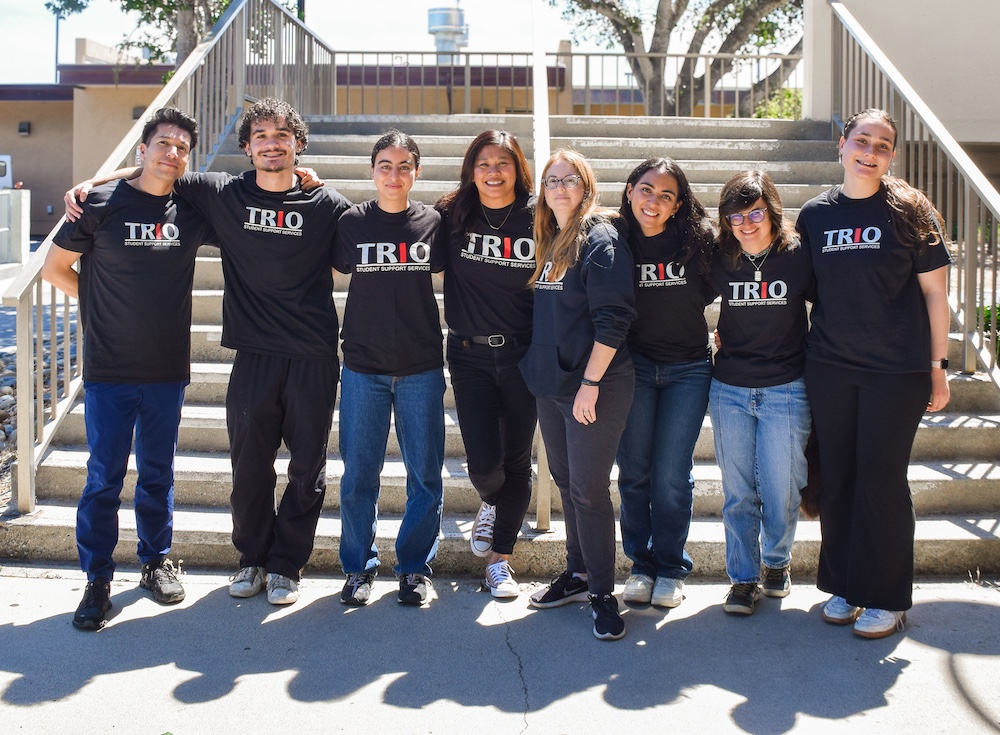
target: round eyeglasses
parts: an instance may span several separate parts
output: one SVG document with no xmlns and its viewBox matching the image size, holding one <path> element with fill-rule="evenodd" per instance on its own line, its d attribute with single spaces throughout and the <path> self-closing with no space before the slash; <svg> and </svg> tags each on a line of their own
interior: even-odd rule
<svg viewBox="0 0 1000 735">
<path fill-rule="evenodd" d="M 546 189 L 555 189 L 561 185 L 568 189 L 572 189 L 576 188 L 581 184 L 582 178 L 578 175 L 568 175 L 561 178 L 551 176 L 543 179 L 543 184 Z"/>
<path fill-rule="evenodd" d="M 746 218 L 752 223 L 759 223 L 763 221 L 767 212 L 766 208 L 752 209 L 746 216 L 740 213 L 734 213 L 726 216 L 727 221 L 733 226 L 741 226 Z"/>
</svg>

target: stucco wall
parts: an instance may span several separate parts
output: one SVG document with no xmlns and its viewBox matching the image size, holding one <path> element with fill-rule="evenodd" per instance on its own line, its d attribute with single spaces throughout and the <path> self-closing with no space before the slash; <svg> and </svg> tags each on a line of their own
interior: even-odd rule
<svg viewBox="0 0 1000 735">
<path fill-rule="evenodd" d="M 63 213 L 62 195 L 72 183 L 73 135 L 73 103 L 69 101 L 20 102 L 0 102 L 0 152 L 12 154 L 12 168 L 15 181 L 23 181 L 25 188 L 31 191 L 30 231 L 33 235 L 47 233 Z M 31 122 L 31 132 L 29 136 L 18 135 L 18 122 Z M 48 206 L 54 207 L 51 216 L 45 212 Z"/>
<path fill-rule="evenodd" d="M 127 86 L 111 87 L 90 86 L 83 88 L 77 88 L 74 93 L 73 120 L 73 180 L 78 181 L 91 177 L 101 165 L 134 124 L 132 108 L 139 107 L 144 110 L 162 88 L 150 86 Z"/>
<path fill-rule="evenodd" d="M 950 131 L 957 140 L 968 143 L 1000 143 L 1000 97 L 997 93 L 997 72 L 1000 67 L 1000 42 L 997 37 L 1000 26 L 1000 3 L 996 0 L 963 0 L 958 3 L 943 3 L 937 0 L 842 0 L 843 5 L 851 12 Z"/>
</svg>

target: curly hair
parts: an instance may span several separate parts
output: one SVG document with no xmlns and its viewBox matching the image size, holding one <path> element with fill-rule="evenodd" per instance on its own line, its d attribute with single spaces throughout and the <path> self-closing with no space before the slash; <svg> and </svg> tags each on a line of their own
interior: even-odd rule
<svg viewBox="0 0 1000 735">
<path fill-rule="evenodd" d="M 308 141 L 308 129 L 301 117 L 293 107 L 285 101 L 274 98 L 264 98 L 254 103 L 244 111 L 239 121 L 238 130 L 239 148 L 245 151 L 250 141 L 251 128 L 260 121 L 270 121 L 277 125 L 283 122 L 292 132 L 297 142 L 301 144 L 299 154 L 306 149 Z"/>
<path fill-rule="evenodd" d="M 628 224 L 630 233 L 639 233 L 641 230 L 633 212 L 629 197 L 629 186 L 633 189 L 647 172 L 652 171 L 673 176 L 678 183 L 677 200 L 680 205 L 676 213 L 666 221 L 664 230 L 673 241 L 682 243 L 678 262 L 686 265 L 693 262 L 697 271 L 703 275 L 708 273 L 711 251 L 715 235 L 708 212 L 691 190 L 686 174 L 674 160 L 666 157 L 646 159 L 631 172 L 622 193 L 619 212 Z"/>
</svg>

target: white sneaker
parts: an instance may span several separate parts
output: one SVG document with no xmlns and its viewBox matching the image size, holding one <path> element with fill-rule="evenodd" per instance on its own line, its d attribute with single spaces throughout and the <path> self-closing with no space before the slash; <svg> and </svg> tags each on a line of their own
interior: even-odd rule
<svg viewBox="0 0 1000 735">
<path fill-rule="evenodd" d="M 823 618 L 826 622 L 837 625 L 847 625 L 853 623 L 861 612 L 861 608 L 849 604 L 844 597 L 838 596 L 833 596 L 825 603 L 822 613 Z"/>
<path fill-rule="evenodd" d="M 493 547 L 493 532 L 496 519 L 496 506 L 483 502 L 477 514 L 470 541 L 470 545 L 474 554 L 479 557 L 488 557 Z"/>
<path fill-rule="evenodd" d="M 488 566 L 486 572 L 485 579 L 490 588 L 492 596 L 496 598 L 513 598 L 519 596 L 519 589 L 517 584 L 512 575 L 512 571 L 506 559 L 500 559 L 500 560 Z"/>
<path fill-rule="evenodd" d="M 674 608 L 680 605 L 683 600 L 683 594 L 684 580 L 662 577 L 657 577 L 652 591 L 651 600 L 651 604 L 658 607 Z"/>
<path fill-rule="evenodd" d="M 267 594 L 268 602 L 275 605 L 287 605 L 296 602 L 299 596 L 298 589 L 296 581 L 286 576 L 272 573 L 267 575 Z"/>
<path fill-rule="evenodd" d="M 251 597 L 259 593 L 263 589 L 266 573 L 265 567 L 255 566 L 242 567 L 235 575 L 230 578 L 229 594 L 234 597 L 241 598 L 246 598 Z"/>
<path fill-rule="evenodd" d="M 886 637 L 897 631 L 903 631 L 906 613 L 902 611 L 894 611 L 872 608 L 868 608 L 858 617 L 854 627 L 854 634 L 864 638 L 877 639 Z"/>
<path fill-rule="evenodd" d="M 623 593 L 623 601 L 628 604 L 650 604 L 654 583 L 653 577 L 643 574 L 631 574 L 626 581 Z"/>
</svg>

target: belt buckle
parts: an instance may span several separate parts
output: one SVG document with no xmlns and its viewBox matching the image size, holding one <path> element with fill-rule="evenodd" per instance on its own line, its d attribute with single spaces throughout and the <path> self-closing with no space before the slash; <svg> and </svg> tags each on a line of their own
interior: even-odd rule
<svg viewBox="0 0 1000 735">
<path fill-rule="evenodd" d="M 489 335 L 487 339 L 487 344 L 492 348 L 498 348 L 504 346 L 506 341 L 505 336 L 501 334 L 494 335 Z"/>
</svg>

